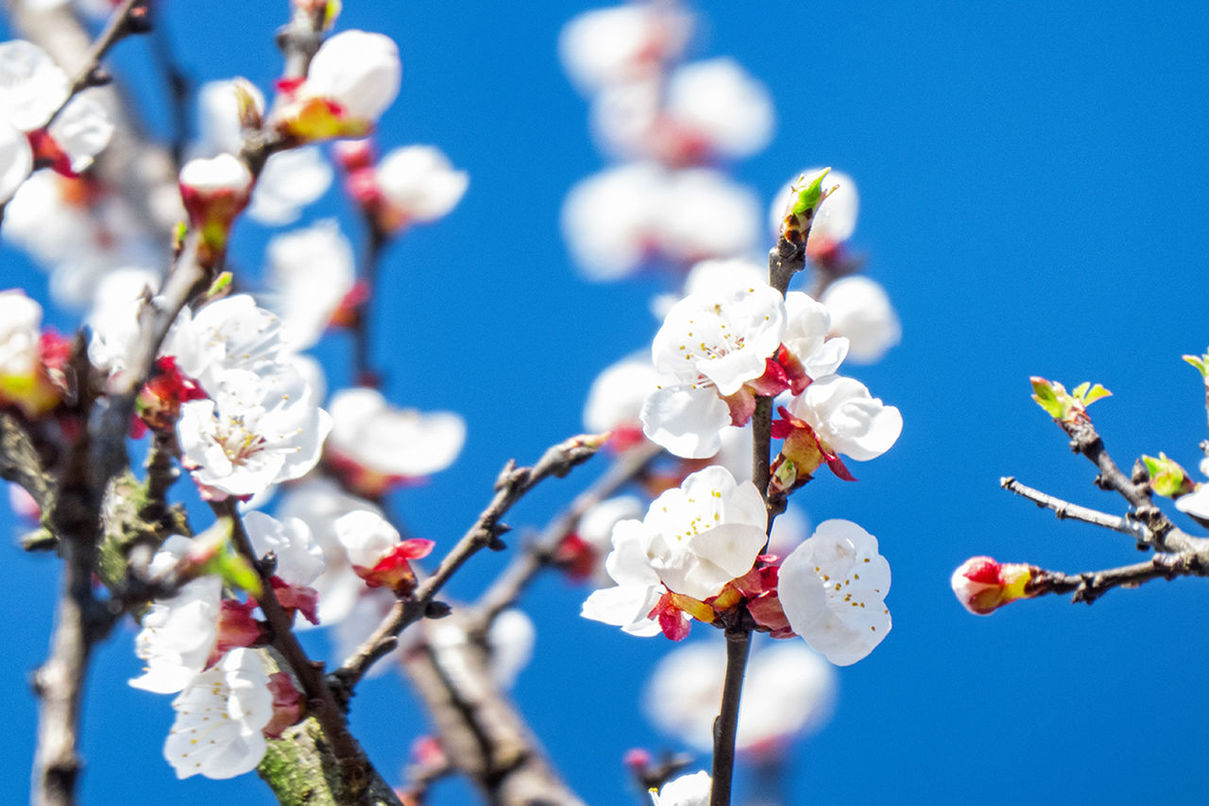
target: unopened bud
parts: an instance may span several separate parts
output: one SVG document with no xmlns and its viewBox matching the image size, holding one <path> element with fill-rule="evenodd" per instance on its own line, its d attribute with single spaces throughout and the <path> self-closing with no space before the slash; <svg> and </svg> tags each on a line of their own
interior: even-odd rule
<svg viewBox="0 0 1209 806">
<path fill-rule="evenodd" d="M 1027 564 L 1000 563 L 989 557 L 982 556 L 969 559 L 955 570 L 951 578 L 951 586 L 960 603 L 973 614 L 988 615 L 999 607 L 1021 598 L 1028 598 L 1036 594 L 1027 589 L 1037 569 Z"/>
<path fill-rule="evenodd" d="M 1185 470 L 1176 462 L 1167 457 L 1164 453 L 1160 453 L 1159 458 L 1143 455 L 1142 460 L 1147 470 L 1151 489 L 1160 496 L 1171 498 L 1176 498 L 1192 492 L 1195 486 Z"/>
</svg>

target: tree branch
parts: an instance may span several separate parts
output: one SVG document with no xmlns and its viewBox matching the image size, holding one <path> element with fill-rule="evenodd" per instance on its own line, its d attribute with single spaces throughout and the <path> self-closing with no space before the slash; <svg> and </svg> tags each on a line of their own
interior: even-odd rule
<svg viewBox="0 0 1209 806">
<path fill-rule="evenodd" d="M 1040 570 L 1026 589 L 1030 595 L 1073 593 L 1072 603 L 1083 602 L 1090 604 L 1115 587 L 1135 588 L 1150 580 L 1162 578 L 1170 580 L 1180 576 L 1209 576 L 1209 552 L 1198 553 L 1156 554 L 1148 561 L 1105 570 L 1069 575 L 1054 571 Z"/>
<path fill-rule="evenodd" d="M 1152 541 L 1146 526 L 1127 516 L 1115 516 L 1068 502 L 1022 484 L 1013 477 L 1001 477 L 1000 487 L 1035 503 L 1038 507 L 1050 509 L 1059 520 L 1072 519 L 1088 523 L 1132 536 L 1141 544 L 1148 544 Z"/>
<path fill-rule="evenodd" d="M 552 475 L 564 477 L 572 468 L 592 457 L 603 444 L 603 438 L 594 435 L 573 437 L 548 449 L 535 466 L 517 468 L 511 459 L 504 468 L 495 484 L 496 495 L 472 526 L 445 556 L 434 573 L 423 581 L 408 598 L 397 601 L 382 623 L 342 665 L 332 676 L 346 698 L 370 666 L 396 646 L 398 634 L 407 626 L 424 616 L 435 596 L 456 570 L 482 548 L 500 549 L 504 547 L 499 537 L 509 529 L 499 521 L 507 511 L 540 481 Z"/>
</svg>

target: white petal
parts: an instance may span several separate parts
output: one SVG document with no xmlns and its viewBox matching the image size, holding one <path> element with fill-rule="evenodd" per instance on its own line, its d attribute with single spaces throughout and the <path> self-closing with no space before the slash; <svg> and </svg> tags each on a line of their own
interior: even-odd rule
<svg viewBox="0 0 1209 806">
<path fill-rule="evenodd" d="M 355 30 L 347 30 L 332 36 L 323 43 L 312 59 L 306 80 L 301 91 L 307 96 L 327 98 L 337 102 L 349 116 L 355 119 L 374 122 L 397 96 L 401 82 L 401 66 L 397 46 L 390 38 L 381 34 Z"/>
<path fill-rule="evenodd" d="M 729 58 L 719 58 L 683 65 L 672 74 L 667 87 L 667 113 L 677 122 L 708 142 L 712 151 L 731 157 L 743 157 L 756 153 L 767 145 L 772 136 L 774 114 L 771 99 L 764 85 L 750 76 L 737 62 Z"/>
<path fill-rule="evenodd" d="M 14 127 L 27 132 L 41 127 L 68 96 L 69 83 L 66 75 L 46 52 L 24 39 L 0 43 L 0 103 L 8 120 Z"/>
<path fill-rule="evenodd" d="M 645 436 L 675 455 L 686 458 L 707 458 L 715 454 L 721 446 L 719 431 L 732 422 L 728 407 L 710 387 L 670 386 L 657 390 L 646 399 L 640 415 Z"/>
<path fill-rule="evenodd" d="M 72 99 L 63 111 L 50 125 L 49 133 L 57 145 L 69 156 L 72 170 L 78 172 L 85 170 L 91 163 L 93 158 L 107 146 L 114 130 L 105 107 L 90 94 L 85 93 Z"/>
<path fill-rule="evenodd" d="M 8 202 L 30 175 L 33 163 L 32 153 L 26 135 L 0 120 L 0 203 Z"/>
<path fill-rule="evenodd" d="M 831 313 L 831 329 L 833 334 L 848 338 L 851 344 L 849 357 L 856 363 L 869 364 L 876 362 L 892 347 L 901 341 L 901 326 L 887 294 L 879 284 L 863 276 L 844 277 L 829 286 L 822 296 L 822 300 Z"/>
</svg>

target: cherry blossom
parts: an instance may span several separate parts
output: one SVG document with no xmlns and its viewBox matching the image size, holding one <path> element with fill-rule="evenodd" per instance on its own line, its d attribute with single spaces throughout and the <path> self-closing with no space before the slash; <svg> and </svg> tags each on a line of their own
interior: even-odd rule
<svg viewBox="0 0 1209 806">
<path fill-rule="evenodd" d="M 710 775 L 704 771 L 700 771 L 694 774 L 681 776 L 672 780 L 664 785 L 658 793 L 652 789 L 650 793 L 654 806 L 707 806 L 710 798 L 712 783 Z"/>
<path fill-rule="evenodd" d="M 825 290 L 821 299 L 831 313 L 831 331 L 834 335 L 846 337 L 850 344 L 849 357 L 854 363 L 867 364 L 878 362 L 887 351 L 901 341 L 901 325 L 887 294 L 880 284 L 862 275 L 840 278 Z M 831 197 L 823 207 L 824 211 L 831 205 Z"/>
<path fill-rule="evenodd" d="M 322 548 L 313 538 L 310 530 L 306 523 L 300 519 L 291 517 L 276 519 L 264 513 L 254 511 L 243 514 L 243 523 L 256 554 L 262 557 L 271 552 L 275 558 L 274 575 L 291 585 L 304 586 L 310 585 L 324 570 L 325 566 Z"/>
<path fill-rule="evenodd" d="M 51 332 L 44 333 L 40 330 L 42 307 L 19 290 L 0 291 L 0 404 L 8 403 L 17 406 L 28 416 L 34 417 L 47 413 L 60 402 L 63 391 L 62 366 L 66 360 L 69 344 Z"/>
<path fill-rule="evenodd" d="M 183 202 L 192 224 L 201 231 L 204 242 L 213 250 L 222 250 L 225 246 L 230 228 L 235 218 L 248 203 L 254 179 L 246 165 L 238 158 L 230 154 L 221 154 L 212 158 L 193 158 L 182 167 L 179 179 Z"/>
<path fill-rule="evenodd" d="M 401 82 L 401 66 L 397 46 L 388 36 L 358 30 L 348 30 L 335 35 L 324 41 L 311 61 L 307 76 L 300 84 L 284 87 L 287 102 L 273 115 L 277 126 L 286 133 L 302 141 L 326 139 L 334 137 L 360 137 L 368 133 L 381 115 L 397 96 Z"/>
<path fill-rule="evenodd" d="M 320 198 L 330 187 L 334 177 L 334 169 L 317 146 L 304 146 L 272 154 L 266 162 L 254 188 L 248 213 L 251 218 L 265 225 L 276 226 L 291 224 L 298 219 L 303 208 Z"/>
<path fill-rule="evenodd" d="M 459 415 L 451 412 L 422 413 L 413 409 L 393 408 L 376 389 L 354 388 L 339 391 L 332 397 L 329 407 L 334 423 L 328 446 L 332 461 L 356 491 L 371 495 L 380 494 L 392 485 L 407 479 L 421 478 L 446 468 L 457 458 L 465 439 L 465 422 Z"/>
<path fill-rule="evenodd" d="M 678 140 L 692 152 L 703 151 L 708 155 L 719 155 L 732 158 L 748 156 L 762 150 L 770 140 L 773 132 L 774 114 L 771 99 L 765 86 L 753 78 L 733 59 L 724 57 L 684 65 L 675 70 L 668 81 L 666 101 L 666 115 L 670 122 L 670 136 Z"/>
<path fill-rule="evenodd" d="M 988 615 L 999 607 L 1021 598 L 1028 598 L 1033 594 L 1029 587 L 1036 569 L 1030 565 L 1019 563 L 1001 563 L 988 556 L 972 557 L 956 569 L 951 576 L 951 587 L 959 602 L 970 612 L 977 615 Z"/>
<path fill-rule="evenodd" d="M 396 232 L 413 222 L 428 223 L 447 215 L 457 204 L 465 193 L 469 183 L 468 173 L 454 169 L 448 158 L 434 146 L 415 145 L 396 149 L 388 153 L 375 168 L 356 172 L 350 178 L 355 197 L 370 211 L 381 230 L 387 233 Z"/>
<path fill-rule="evenodd" d="M 499 613 L 492 622 L 487 635 L 487 646 L 489 653 L 489 668 L 493 679 L 503 690 L 511 689 L 520 673 L 529 664 L 536 641 L 536 630 L 532 621 L 521 609 L 511 608 Z"/>
<path fill-rule="evenodd" d="M 267 251 L 269 291 L 264 298 L 281 317 L 286 339 L 292 349 L 303 349 L 313 346 L 319 339 L 343 300 L 355 284 L 354 250 L 334 219 L 326 219 L 306 228 L 275 236 L 270 240 Z"/>
<path fill-rule="evenodd" d="M 298 376 L 282 371 L 271 384 L 250 371 L 234 369 L 221 374 L 216 388 L 207 388 L 213 399 L 190 401 L 182 405 L 177 431 L 185 465 L 206 496 L 215 501 L 229 496 L 244 497 L 261 492 L 273 484 L 301 477 L 317 464 L 323 442 L 331 427 L 331 417 L 311 401 L 309 392 Z"/>
<path fill-rule="evenodd" d="M 645 398 L 656 386 L 658 376 L 647 354 L 625 358 L 607 367 L 595 379 L 589 389 L 583 415 L 584 426 L 592 433 L 611 433 L 609 445 L 622 449 L 642 441 L 640 414 Z"/>
<path fill-rule="evenodd" d="M 613 528 L 622 520 L 642 518 L 646 505 L 635 496 L 620 496 L 604 500 L 591 507 L 580 519 L 574 531 L 561 541 L 553 561 L 574 580 L 591 580 L 599 585 L 607 585 L 608 581 L 604 566 L 604 559 L 611 550 Z"/>
<path fill-rule="evenodd" d="M 595 591 L 582 606 L 582 616 L 618 626 L 637 635 L 653 635 L 661 629 L 672 638 L 687 635 L 687 607 L 694 615 L 712 619 L 712 610 L 693 606 L 719 594 L 727 583 L 749 571 L 764 544 L 767 516 L 762 498 L 751 482 L 737 483 L 726 469 L 714 466 L 688 476 L 679 487 L 663 493 L 651 504 L 643 521 L 622 520 L 613 529 L 613 549 L 606 561 L 606 569 L 617 586 Z M 651 618 L 659 605 L 659 621 Z"/>
<path fill-rule="evenodd" d="M 833 519 L 820 523 L 813 534 L 785 558 L 779 569 L 778 594 L 781 605 L 795 633 L 835 665 L 849 666 L 867 656 L 885 637 L 891 629 L 891 618 L 883 600 L 890 587 L 890 565 L 878 552 L 877 539 L 852 521 Z"/>
<path fill-rule="evenodd" d="M 251 296 L 241 294 L 213 301 L 194 312 L 184 309 L 174 322 L 161 349 L 161 354 L 174 356 L 184 373 L 199 380 L 207 391 L 218 386 L 222 375 L 230 370 L 242 370 L 267 378 L 282 372 L 290 372 L 287 347 L 282 338 L 280 318 L 269 310 L 259 307 Z"/>
<path fill-rule="evenodd" d="M 164 746 L 164 756 L 181 779 L 198 774 L 215 779 L 231 778 L 255 769 L 268 747 L 262 731 L 274 715 L 274 695 L 270 688 L 264 662 L 255 650 L 236 649 L 226 655 L 216 667 L 197 675 L 172 703 L 176 717 Z"/>
<path fill-rule="evenodd" d="M 833 667 L 800 642 L 777 642 L 759 647 L 750 655 L 741 697 L 736 746 L 740 752 L 765 753 L 781 751 L 795 738 L 815 733 L 825 725 L 833 712 L 837 683 Z M 713 747 L 712 728 L 722 696 L 725 667 L 725 647 L 720 641 L 703 641 L 676 647 L 656 665 L 644 693 L 644 711 L 660 730 L 679 739 L 695 750 L 708 753 Z"/>
<path fill-rule="evenodd" d="M 745 385 L 764 376 L 769 358 L 778 350 L 785 328 L 785 307 L 780 293 L 766 284 L 715 295 L 691 295 L 675 305 L 654 339 L 652 350 L 653 363 L 660 376 L 660 385 L 646 400 L 641 415 L 646 436 L 678 456 L 703 459 L 716 453 L 720 446 L 719 431 L 728 424 L 742 425 L 749 419 L 755 403 L 750 393 L 738 395 Z"/>
</svg>

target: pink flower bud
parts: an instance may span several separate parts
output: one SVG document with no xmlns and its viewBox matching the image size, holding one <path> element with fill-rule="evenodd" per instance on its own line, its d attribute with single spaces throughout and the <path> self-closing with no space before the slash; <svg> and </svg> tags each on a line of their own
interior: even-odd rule
<svg viewBox="0 0 1209 806">
<path fill-rule="evenodd" d="M 960 603 L 973 614 L 988 615 L 999 607 L 1016 600 L 1033 596 L 1035 592 L 1029 590 L 1036 568 L 1026 564 L 1000 563 L 989 557 L 972 557 L 956 569 L 951 578 L 951 586 Z"/>
<path fill-rule="evenodd" d="M 193 226 L 200 231 L 203 243 L 214 255 L 220 255 L 224 249 L 234 218 L 249 204 L 254 178 L 243 162 L 233 155 L 223 153 L 211 159 L 192 159 L 180 171 L 179 181 L 183 203 Z"/>
</svg>

